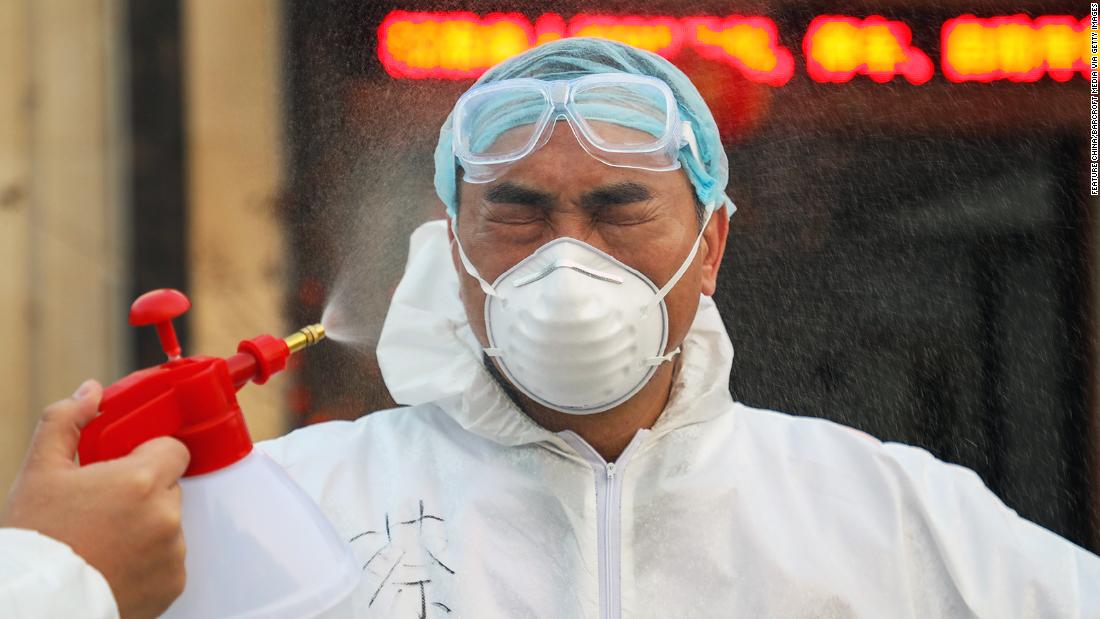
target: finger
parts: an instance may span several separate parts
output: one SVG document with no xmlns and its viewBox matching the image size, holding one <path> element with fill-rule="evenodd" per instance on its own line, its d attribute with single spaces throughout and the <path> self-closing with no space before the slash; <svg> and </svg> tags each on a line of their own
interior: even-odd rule
<svg viewBox="0 0 1100 619">
<path fill-rule="evenodd" d="M 84 382 L 74 395 L 70 398 L 53 403 L 45 409 L 32 438 L 29 454 L 36 461 L 56 463 L 61 462 L 72 464 L 75 458 L 82 429 L 96 416 L 98 406 L 102 396 L 102 387 L 93 379 Z"/>
<path fill-rule="evenodd" d="M 179 509 L 182 504 L 182 489 L 178 482 L 168 486 L 167 499 L 175 509 Z"/>
<path fill-rule="evenodd" d="M 153 472 L 159 486 L 168 487 L 177 483 L 186 470 L 190 462 L 190 454 L 186 446 L 177 439 L 165 436 L 152 439 L 141 444 L 128 455 L 120 460 L 125 463 L 146 467 Z"/>
</svg>

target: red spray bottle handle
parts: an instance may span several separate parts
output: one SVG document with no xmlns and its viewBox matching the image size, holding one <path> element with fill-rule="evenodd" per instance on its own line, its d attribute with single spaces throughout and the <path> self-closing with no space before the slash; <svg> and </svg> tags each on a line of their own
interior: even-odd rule
<svg viewBox="0 0 1100 619">
<path fill-rule="evenodd" d="M 193 476 L 221 469 L 245 457 L 252 449 L 251 439 L 235 394 L 249 380 L 262 384 L 273 374 L 284 369 L 291 351 L 286 341 L 266 334 L 240 342 L 237 354 L 226 359 L 200 356 L 184 357 L 171 321 L 191 308 L 188 298 L 176 290 L 162 289 L 143 294 L 132 304 L 129 323 L 134 326 L 154 325 L 168 359 L 166 363 L 134 372 L 106 388 L 99 407 L 100 413 L 82 431 L 78 451 L 82 465 L 122 457 L 147 440 L 161 436 L 172 436 L 182 441 L 192 454 L 186 476 Z"/>
</svg>

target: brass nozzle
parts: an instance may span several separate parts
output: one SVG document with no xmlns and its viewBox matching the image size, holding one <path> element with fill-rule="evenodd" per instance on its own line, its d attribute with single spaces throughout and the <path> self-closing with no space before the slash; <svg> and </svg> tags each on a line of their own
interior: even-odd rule
<svg viewBox="0 0 1100 619">
<path fill-rule="evenodd" d="M 291 353 L 295 353 L 304 348 L 314 345 L 325 338 L 325 329 L 320 323 L 307 326 L 288 336 L 284 339 Z"/>
</svg>

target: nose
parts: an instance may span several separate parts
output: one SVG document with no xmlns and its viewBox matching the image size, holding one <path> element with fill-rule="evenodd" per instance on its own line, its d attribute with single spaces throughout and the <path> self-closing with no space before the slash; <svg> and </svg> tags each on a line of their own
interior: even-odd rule
<svg viewBox="0 0 1100 619">
<path fill-rule="evenodd" d="M 558 238 L 569 238 L 581 241 L 611 255 L 614 255 L 609 245 L 600 233 L 598 225 L 593 221 L 590 215 L 578 207 L 564 212 L 555 213 L 550 225 L 549 234 L 545 237 L 544 242 L 549 242 Z"/>
</svg>

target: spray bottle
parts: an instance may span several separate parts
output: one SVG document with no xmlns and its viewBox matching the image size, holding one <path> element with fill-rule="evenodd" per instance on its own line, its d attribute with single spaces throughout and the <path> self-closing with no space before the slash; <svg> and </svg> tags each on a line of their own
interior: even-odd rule
<svg viewBox="0 0 1100 619">
<path fill-rule="evenodd" d="M 176 290 L 162 289 L 143 294 L 132 305 L 128 322 L 133 326 L 154 325 L 168 361 L 133 373 L 106 388 L 96 417 L 83 430 L 78 448 L 81 465 L 124 456 L 142 443 L 158 436 L 172 436 L 186 444 L 192 457 L 182 480 L 182 527 L 187 546 L 185 590 L 163 616 L 172 619 L 243 618 L 300 619 L 337 616 L 359 580 L 359 570 L 348 547 L 314 503 L 274 462 L 253 446 L 235 393 L 250 381 L 260 385 L 286 367 L 289 356 L 325 338 L 321 324 L 308 326 L 285 338 L 262 335 L 239 342 L 237 354 L 226 358 L 183 355 L 171 321 L 191 308 L 188 298 Z"/>
</svg>

